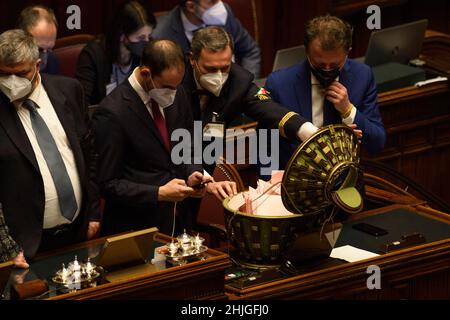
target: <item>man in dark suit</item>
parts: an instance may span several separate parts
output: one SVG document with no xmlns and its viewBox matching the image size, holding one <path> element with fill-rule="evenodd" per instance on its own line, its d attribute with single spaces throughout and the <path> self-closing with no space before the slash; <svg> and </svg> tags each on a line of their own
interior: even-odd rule
<svg viewBox="0 0 450 320">
<path fill-rule="evenodd" d="M 373 74 L 369 66 L 355 61 L 347 57 L 351 48 L 352 30 L 350 26 L 339 18 L 328 16 L 315 18 L 308 23 L 305 33 L 305 45 L 308 58 L 299 64 L 274 72 L 268 77 L 265 86 L 272 99 L 288 107 L 308 119 L 312 131 L 326 125 L 344 123 L 354 128 L 356 133 L 361 136 L 362 146 L 371 153 L 377 153 L 383 149 L 386 139 L 386 135 L 377 102 L 377 92 Z M 293 152 L 298 147 L 298 143 L 281 139 L 280 148 L 280 167 L 284 168 Z"/>
<path fill-rule="evenodd" d="M 162 18 L 153 34 L 153 38 L 166 38 L 171 39 L 178 43 L 187 55 L 190 50 L 193 34 L 197 30 L 209 25 L 221 26 L 232 35 L 234 42 L 234 55 L 239 64 L 252 73 L 257 79 L 260 75 L 261 55 L 260 50 L 255 41 L 234 15 L 228 5 L 219 0 L 181 0 L 179 5 L 174 8 L 168 15 Z"/>
<path fill-rule="evenodd" d="M 18 21 L 18 27 L 33 36 L 34 39 L 39 48 L 39 53 L 41 61 L 40 68 L 40 73 L 55 74 L 59 74 L 59 62 L 56 56 L 52 51 L 54 47 L 57 36 L 57 31 L 58 25 L 57 20 L 52 9 L 42 5 L 34 5 L 25 8 L 21 12 Z"/>
<path fill-rule="evenodd" d="M 191 111 L 186 104 L 186 98 L 183 88 L 177 88 L 182 81 L 185 68 L 183 51 L 171 40 L 157 40 L 151 42 L 145 47 L 141 61 L 141 65 L 134 70 L 130 77 L 101 102 L 93 118 L 96 144 L 99 156 L 98 178 L 102 194 L 106 200 L 104 216 L 103 233 L 108 234 L 132 230 L 138 230 L 155 226 L 162 232 L 171 234 L 175 215 L 178 229 L 185 226 L 184 220 L 190 220 L 187 206 L 183 200 L 194 195 L 200 196 L 192 187 L 200 183 L 211 180 L 202 174 L 203 170 L 201 164 L 195 165 L 193 159 L 190 163 L 177 165 L 172 161 L 171 152 L 173 147 L 170 138 L 175 129 L 182 128 L 192 132 L 193 122 Z"/>
<path fill-rule="evenodd" d="M 258 88 L 253 82 L 254 78 L 251 73 L 236 64 L 232 63 L 233 43 L 229 34 L 221 27 L 207 27 L 196 32 L 192 42 L 192 51 L 190 57 L 190 65 L 187 70 L 183 85 L 188 96 L 195 120 L 203 121 L 203 126 L 211 122 L 215 112 L 217 122 L 225 122 L 225 127 L 229 127 L 232 122 L 243 113 L 253 119 L 257 120 L 261 128 L 278 128 L 281 135 L 289 139 L 302 141 L 310 136 L 303 134 L 303 128 L 306 120 L 294 112 L 292 112 L 270 99 L 263 89 Z"/>
<path fill-rule="evenodd" d="M 98 231 L 100 218 L 93 179 L 93 169 L 91 141 L 87 123 L 87 111 L 84 105 L 81 86 L 77 81 L 67 78 L 49 75 L 40 75 L 39 69 L 40 63 L 38 48 L 30 35 L 21 30 L 10 30 L 0 35 L 0 200 L 2 204 L 6 223 L 10 230 L 12 238 L 20 245 L 27 258 L 33 257 L 37 252 L 58 248 L 85 239 L 87 230 L 90 238 Z"/>
</svg>

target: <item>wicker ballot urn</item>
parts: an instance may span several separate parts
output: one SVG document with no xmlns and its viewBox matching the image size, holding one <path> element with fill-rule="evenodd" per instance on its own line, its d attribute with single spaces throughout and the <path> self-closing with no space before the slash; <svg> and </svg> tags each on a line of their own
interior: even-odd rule
<svg viewBox="0 0 450 320">
<path fill-rule="evenodd" d="M 278 215 L 275 211 L 272 216 L 260 216 L 239 211 L 231 206 L 234 198 L 228 198 L 223 201 L 228 238 L 235 248 L 235 260 L 245 267 L 255 268 L 276 267 L 283 263 L 284 255 L 299 234 L 308 232 L 317 227 L 316 223 L 335 207 L 349 213 L 357 213 L 362 209 L 363 203 L 362 197 L 355 187 L 360 173 L 359 166 L 359 144 L 356 136 L 352 129 L 345 125 L 330 125 L 320 130 L 299 146 L 290 159 L 284 173 L 281 190 L 282 203 L 293 215 Z"/>
</svg>

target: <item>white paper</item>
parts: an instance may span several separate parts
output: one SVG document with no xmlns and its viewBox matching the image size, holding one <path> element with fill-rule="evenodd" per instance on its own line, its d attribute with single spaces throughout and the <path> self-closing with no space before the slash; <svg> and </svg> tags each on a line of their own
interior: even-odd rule
<svg viewBox="0 0 450 320">
<path fill-rule="evenodd" d="M 330 255 L 331 258 L 335 258 L 347 261 L 348 262 L 354 262 L 371 258 L 379 256 L 380 255 L 364 250 L 349 245 L 345 245 L 347 246 L 344 246 L 333 249 Z"/>
</svg>

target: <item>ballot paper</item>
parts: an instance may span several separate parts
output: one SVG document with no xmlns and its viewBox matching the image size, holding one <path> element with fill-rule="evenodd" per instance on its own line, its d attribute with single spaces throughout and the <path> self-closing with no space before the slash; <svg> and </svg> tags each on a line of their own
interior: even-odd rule
<svg viewBox="0 0 450 320">
<path fill-rule="evenodd" d="M 256 188 L 250 187 L 248 191 L 233 197 L 229 203 L 230 208 L 246 213 L 262 216 L 282 216 L 293 215 L 293 213 L 287 210 L 282 203 L 281 192 L 281 182 L 283 177 L 284 171 L 272 171 L 272 178 L 269 182 L 262 180 L 258 180 Z"/>
<path fill-rule="evenodd" d="M 329 257 L 344 260 L 348 262 L 354 262 L 371 258 L 379 256 L 380 255 L 364 250 L 348 245 L 336 248 L 334 248 L 331 253 Z"/>
</svg>

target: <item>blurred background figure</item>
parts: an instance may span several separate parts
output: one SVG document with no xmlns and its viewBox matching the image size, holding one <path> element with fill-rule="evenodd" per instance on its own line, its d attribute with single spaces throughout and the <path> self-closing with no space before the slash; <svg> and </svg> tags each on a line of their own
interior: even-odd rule
<svg viewBox="0 0 450 320">
<path fill-rule="evenodd" d="M 76 77 L 81 83 L 84 89 L 87 105 L 99 104 L 101 100 L 131 75 L 132 71 L 139 65 L 141 55 L 146 44 L 150 39 L 152 32 L 156 25 L 156 19 L 142 4 L 136 1 L 127 2 L 119 9 L 111 23 L 109 29 L 105 33 L 86 45 L 79 57 L 77 65 Z"/>
<path fill-rule="evenodd" d="M 52 9 L 42 5 L 35 5 L 33 6 L 29 6 L 22 10 L 17 21 L 17 27 L 32 35 L 39 48 L 39 56 L 41 60 L 40 71 L 42 73 L 55 74 L 59 74 L 59 63 L 56 57 L 52 51 L 54 47 L 57 36 L 58 24 L 54 13 Z"/>
<path fill-rule="evenodd" d="M 222 1 L 218 0 L 181 0 L 179 5 L 174 8 L 168 15 L 163 18 L 154 33 L 154 38 L 167 38 L 175 41 L 181 46 L 186 54 L 189 53 L 194 32 L 207 26 L 221 26 L 232 35 L 234 42 L 234 57 L 238 63 L 253 74 L 255 78 L 259 78 L 261 66 L 261 52 L 255 41 L 241 23 L 234 15 L 229 6 Z"/>
</svg>

